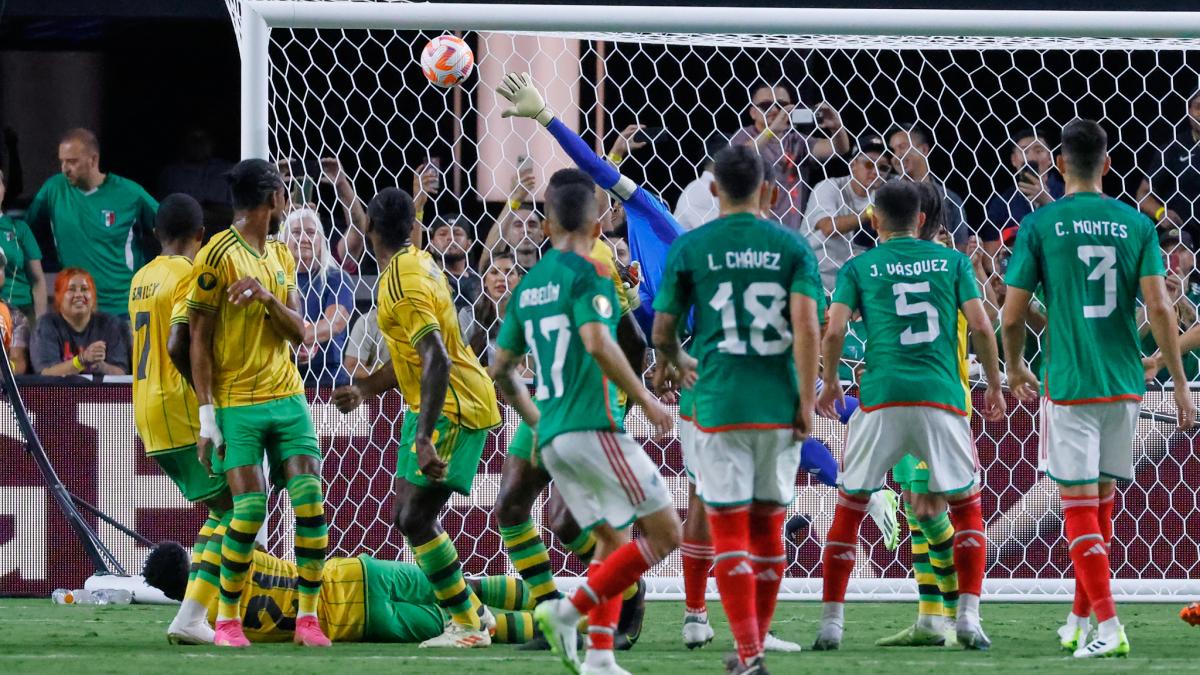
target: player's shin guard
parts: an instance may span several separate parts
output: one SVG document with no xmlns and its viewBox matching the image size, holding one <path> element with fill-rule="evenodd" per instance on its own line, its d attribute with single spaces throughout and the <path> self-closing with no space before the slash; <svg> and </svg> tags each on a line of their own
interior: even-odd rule
<svg viewBox="0 0 1200 675">
<path fill-rule="evenodd" d="M 930 558 L 928 542 L 912 508 L 906 503 L 905 511 L 910 530 L 910 543 L 914 578 L 918 587 L 918 617 L 940 616 L 942 612 L 942 599 L 936 576 Z"/>
<path fill-rule="evenodd" d="M 550 559 L 546 548 L 540 537 L 535 525 L 530 519 L 519 525 L 499 528 L 505 549 L 516 570 L 528 584 L 532 591 L 535 603 L 562 597 L 557 589 L 552 575 Z"/>
<path fill-rule="evenodd" d="M 685 596 L 685 611 L 689 614 L 706 614 L 706 598 L 707 582 L 710 570 L 713 564 L 714 548 L 710 542 L 699 543 L 685 539 L 680 546 Z"/>
<path fill-rule="evenodd" d="M 649 569 L 661 560 L 651 549 L 645 540 L 639 539 L 625 543 L 601 563 L 590 565 L 587 582 L 580 587 L 571 598 L 571 603 L 580 614 L 588 614 L 594 607 L 611 598 L 616 598 L 619 612 L 619 605 L 623 592 L 632 585 Z"/>
<path fill-rule="evenodd" d="M 590 564 L 597 543 L 595 537 L 590 530 L 580 533 L 576 538 L 569 542 L 565 542 L 565 546 L 584 564 Z"/>
<path fill-rule="evenodd" d="M 193 549 L 192 565 L 184 600 L 192 600 L 202 607 L 208 607 L 217 600 L 220 582 L 220 543 L 223 539 L 228 522 L 232 517 L 232 511 L 220 514 L 210 510 L 209 515 L 200 531 Z M 213 538 L 218 538 L 217 543 L 213 544 Z"/>
<path fill-rule="evenodd" d="M 1096 497 L 1069 497 L 1064 495 L 1062 499 L 1066 533 L 1077 584 L 1083 586 L 1098 621 L 1103 622 L 1115 617 L 1115 604 L 1111 595 L 1108 553 L 1098 519 L 1098 501 Z"/>
<path fill-rule="evenodd" d="M 941 613 L 950 620 L 956 620 L 959 589 L 958 577 L 954 559 L 955 529 L 946 513 L 942 513 L 936 517 L 919 523 L 928 545 L 930 566 L 935 576 L 936 589 L 941 600 Z"/>
<path fill-rule="evenodd" d="M 1106 547 L 1111 551 L 1111 541 L 1113 533 L 1113 516 L 1115 505 L 1115 492 L 1099 497 L 1097 507 L 1098 525 Z M 1087 619 L 1091 615 L 1092 607 L 1083 583 L 1076 583 L 1072 614 L 1077 617 Z"/>
<path fill-rule="evenodd" d="M 760 643 L 765 640 L 775 612 L 779 590 L 786 565 L 785 547 L 782 537 L 783 524 L 786 514 L 786 508 L 779 505 L 755 504 L 751 506 L 749 529 L 749 549 L 751 564 L 755 574 L 755 603 Z"/>
<path fill-rule="evenodd" d="M 953 559 L 958 578 L 960 603 L 959 614 L 978 615 L 978 604 L 981 593 L 986 564 L 987 544 L 982 517 L 980 495 L 975 493 L 972 497 L 950 504 L 950 516 L 954 530 L 954 546 Z"/>
<path fill-rule="evenodd" d="M 855 564 L 859 529 L 867 511 L 868 498 L 855 496 L 839 491 L 833 522 L 827 535 L 826 542 L 822 555 L 824 569 L 823 592 L 823 602 L 844 604 L 847 585 Z"/>
<path fill-rule="evenodd" d="M 511 644 L 522 644 L 533 639 L 535 622 L 531 611 L 499 611 L 494 613 L 496 621 L 496 630 L 492 638 L 495 642 Z"/>
<path fill-rule="evenodd" d="M 478 610 L 481 604 L 465 581 L 461 569 L 457 552 L 447 533 L 443 532 L 436 537 L 420 546 L 412 546 L 417 564 L 433 586 L 438 604 L 450 614 L 455 623 L 465 628 L 476 631 L 480 630 L 481 624 Z"/>
<path fill-rule="evenodd" d="M 528 584 L 522 580 L 507 576 L 489 576 L 481 579 L 478 597 L 480 602 L 487 607 L 513 611 L 533 609 L 536 603 L 533 597 Z"/>
<path fill-rule="evenodd" d="M 288 493 L 295 513 L 296 529 L 294 548 L 299 576 L 298 583 L 298 616 L 316 615 L 328 542 L 327 527 L 323 509 L 323 497 L 319 478 L 311 474 L 301 474 L 290 479 L 287 484 Z"/>
<path fill-rule="evenodd" d="M 251 492 L 233 496 L 232 516 L 228 528 L 222 539 L 220 582 L 220 600 L 218 610 L 218 620 L 240 620 L 239 605 L 247 573 L 252 560 L 255 537 L 266 517 L 266 494 L 262 492 Z"/>
<path fill-rule="evenodd" d="M 715 575 L 722 605 L 730 625 L 739 659 L 744 663 L 761 653 L 761 637 L 759 633 L 756 597 L 756 581 L 749 554 L 750 538 L 750 510 L 748 506 L 722 508 L 709 507 L 707 511 L 715 550 Z"/>
</svg>

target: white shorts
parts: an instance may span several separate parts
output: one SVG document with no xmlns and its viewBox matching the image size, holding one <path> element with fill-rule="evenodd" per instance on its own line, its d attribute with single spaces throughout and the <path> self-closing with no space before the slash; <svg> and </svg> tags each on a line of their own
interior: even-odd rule
<svg viewBox="0 0 1200 675">
<path fill-rule="evenodd" d="M 697 468 L 697 492 L 707 505 L 719 507 L 740 505 L 759 502 L 787 505 L 793 500 L 800 457 L 800 444 L 794 441 L 791 429 L 742 429 L 710 433 L 698 428 L 694 431 L 695 464 Z"/>
<path fill-rule="evenodd" d="M 929 490 L 933 493 L 954 493 L 964 491 L 979 481 L 978 463 L 968 418 L 946 410 L 925 406 L 896 406 L 869 411 L 860 408 L 849 418 L 846 444 L 838 486 L 850 493 L 872 492 L 883 488 L 888 473 L 905 454 L 911 454 L 926 462 L 929 468 Z"/>
<path fill-rule="evenodd" d="M 1043 397 L 1040 410 L 1039 469 L 1058 483 L 1067 485 L 1093 483 L 1105 477 L 1126 480 L 1132 479 L 1132 449 L 1140 408 L 1138 401 L 1124 401 L 1071 405 L 1060 405 Z"/>
<path fill-rule="evenodd" d="M 672 506 L 671 497 L 656 467 L 640 445 L 624 433 L 589 431 L 566 432 L 553 438 L 542 450 L 542 460 L 569 510 L 581 527 L 589 529 L 601 523 L 607 523 L 617 529 L 623 529 L 637 519 Z"/>
<path fill-rule="evenodd" d="M 678 438 L 681 450 L 683 467 L 688 481 L 691 485 L 697 485 L 697 469 L 695 453 L 695 438 L 697 431 L 694 422 L 680 417 L 677 424 L 678 432 Z"/>
</svg>

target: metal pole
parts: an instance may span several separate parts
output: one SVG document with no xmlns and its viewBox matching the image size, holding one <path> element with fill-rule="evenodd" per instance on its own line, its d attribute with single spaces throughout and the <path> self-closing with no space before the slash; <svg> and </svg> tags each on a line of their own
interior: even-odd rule
<svg viewBox="0 0 1200 675">
<path fill-rule="evenodd" d="M 268 50 L 270 30 L 266 21 L 258 14 L 253 3 L 244 3 L 242 18 L 241 63 L 241 155 L 242 159 L 257 158 L 269 159 L 268 101 L 269 75 Z"/>
</svg>

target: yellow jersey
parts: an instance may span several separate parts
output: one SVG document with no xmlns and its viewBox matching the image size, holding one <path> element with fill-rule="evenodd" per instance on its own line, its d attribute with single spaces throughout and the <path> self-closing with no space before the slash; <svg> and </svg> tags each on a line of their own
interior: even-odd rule
<svg viewBox="0 0 1200 675">
<path fill-rule="evenodd" d="M 421 366 L 416 344 L 432 331 L 440 331 L 450 362 L 449 385 L 442 413 L 453 422 L 469 429 L 488 429 L 498 425 L 501 421 L 494 384 L 471 349 L 463 340 L 451 291 L 445 275 L 430 255 L 412 246 L 397 251 L 380 277 L 377 302 L 379 326 L 386 341 L 400 389 L 412 413 L 420 413 L 420 386 Z"/>
<path fill-rule="evenodd" d="M 148 455 L 194 445 L 197 441 L 199 426 L 195 393 L 170 360 L 167 349 L 168 338 L 174 307 L 186 297 L 191 288 L 192 262 L 185 256 L 159 256 L 140 269 L 132 279 L 128 301 L 128 311 L 133 324 L 133 380 L 132 393 L 136 426 Z"/>
<path fill-rule="evenodd" d="M 295 262 L 285 244 L 268 238 L 264 252 L 256 252 L 233 227 L 211 238 L 196 256 L 190 294 L 186 304 L 190 310 L 216 313 L 216 323 L 213 336 L 212 396 L 215 407 L 222 408 L 257 404 L 304 393 L 301 377 L 293 359 L 290 342 L 273 327 L 263 303 L 255 302 L 238 306 L 227 301 L 226 288 L 244 277 L 255 277 L 266 290 L 286 304 L 289 292 L 296 291 Z"/>
<path fill-rule="evenodd" d="M 622 316 L 631 311 L 630 305 L 624 284 L 617 267 L 614 253 L 612 247 L 602 239 L 597 239 L 590 254 L 591 258 L 601 263 L 613 282 Z"/>
<path fill-rule="evenodd" d="M 251 642 L 279 642 L 292 640 L 298 607 L 298 571 L 295 564 L 255 549 L 240 605 L 244 631 Z M 335 642 L 353 642 L 362 640 L 366 624 L 366 582 L 363 562 L 356 558 L 329 558 L 324 565 L 318 608 L 318 618 L 325 635 Z M 208 607 L 210 624 L 216 620 L 217 601 Z"/>
</svg>

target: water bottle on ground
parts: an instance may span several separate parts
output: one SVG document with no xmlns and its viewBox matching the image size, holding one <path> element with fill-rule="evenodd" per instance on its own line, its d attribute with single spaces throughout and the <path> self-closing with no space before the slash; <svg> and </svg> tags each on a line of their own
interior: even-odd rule
<svg viewBox="0 0 1200 675">
<path fill-rule="evenodd" d="M 94 601 L 91 592 L 85 589 L 77 589 L 73 590 L 65 589 L 56 589 L 52 594 L 52 601 L 56 604 L 72 605 L 89 604 L 93 604 Z"/>
<path fill-rule="evenodd" d="M 100 589 L 92 593 L 92 603 L 98 605 L 126 605 L 132 602 L 133 596 L 130 591 L 122 589 Z"/>
</svg>

